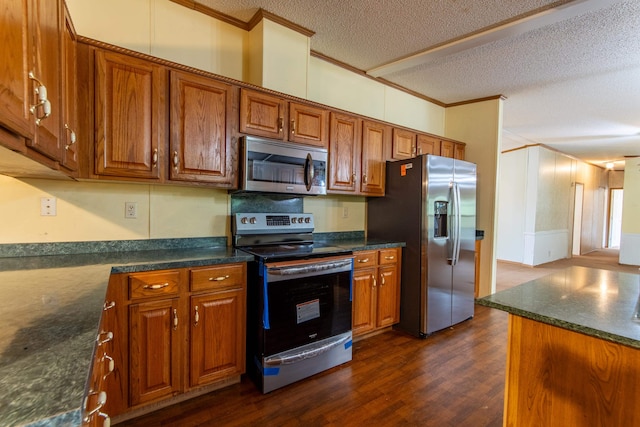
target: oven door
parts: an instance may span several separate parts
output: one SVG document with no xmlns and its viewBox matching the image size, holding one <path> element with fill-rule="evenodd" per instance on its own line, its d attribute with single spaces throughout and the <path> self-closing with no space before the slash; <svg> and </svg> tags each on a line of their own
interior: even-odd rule
<svg viewBox="0 0 640 427">
<path fill-rule="evenodd" d="M 353 256 L 341 256 L 303 260 L 265 263 L 262 268 L 263 287 L 262 296 L 262 355 L 271 355 L 351 331 L 352 311 L 352 292 Z"/>
</svg>

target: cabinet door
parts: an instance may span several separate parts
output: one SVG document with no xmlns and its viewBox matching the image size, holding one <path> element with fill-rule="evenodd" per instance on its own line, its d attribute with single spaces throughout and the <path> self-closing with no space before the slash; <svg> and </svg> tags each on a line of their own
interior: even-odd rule
<svg viewBox="0 0 640 427">
<path fill-rule="evenodd" d="M 367 268 L 355 269 L 353 277 L 353 290 L 352 313 L 352 329 L 353 337 L 373 330 L 376 326 L 376 291 L 376 267 L 372 268 Z"/>
<path fill-rule="evenodd" d="M 63 22 L 63 31 L 62 35 L 63 39 L 62 47 L 63 57 L 62 67 L 63 101 L 63 127 L 61 135 L 63 146 L 63 151 L 62 164 L 68 169 L 74 171 L 78 169 L 78 145 L 77 140 L 78 136 L 76 133 L 78 128 L 77 117 L 77 60 L 76 35 L 67 8 L 63 6 L 64 19 Z"/>
<path fill-rule="evenodd" d="M 236 158 L 229 148 L 231 137 L 229 129 L 232 95 L 232 86 L 206 78 L 186 73 L 171 71 L 171 81 L 170 160 L 170 179 L 218 183 L 225 188 L 235 184 L 237 174 L 232 166 Z"/>
<path fill-rule="evenodd" d="M 416 134 L 406 130 L 394 128 L 393 130 L 392 151 L 392 159 L 407 159 L 415 156 L 416 138 Z"/>
<path fill-rule="evenodd" d="M 417 155 L 425 154 L 440 155 L 440 140 L 436 138 L 426 135 L 419 134 L 417 137 Z"/>
<path fill-rule="evenodd" d="M 289 105 L 289 116 L 290 120 L 289 127 L 289 141 L 295 142 L 327 148 L 329 135 L 328 129 L 329 125 L 329 115 L 328 111 L 321 108 L 291 102 Z"/>
<path fill-rule="evenodd" d="M 129 316 L 130 359 L 129 366 L 130 403 L 132 406 L 148 402 L 177 393 L 180 389 L 180 322 L 184 320 L 179 318 L 178 298 L 136 304 L 130 305 Z"/>
<path fill-rule="evenodd" d="M 331 113 L 330 135 L 329 146 L 329 177 L 328 190 L 333 190 L 339 192 L 356 192 L 358 177 L 358 164 L 360 160 L 360 132 L 359 119 L 353 116 L 336 113 Z"/>
<path fill-rule="evenodd" d="M 3 0 L 0 4 L 0 40 L 2 44 L 0 52 L 0 125 L 25 137 L 32 137 L 33 133 L 34 123 L 29 112 L 29 106 L 32 100 L 32 84 L 27 81 L 28 68 L 31 62 L 29 54 L 31 47 L 31 39 L 28 35 L 28 22 L 26 10 L 27 0 Z"/>
<path fill-rule="evenodd" d="M 399 321 L 399 290 L 398 269 L 397 265 L 379 266 L 378 273 L 379 278 L 377 290 L 378 294 L 377 299 L 377 327 L 384 327 L 392 325 Z"/>
<path fill-rule="evenodd" d="M 463 160 L 465 160 L 465 146 L 464 144 L 456 143 L 454 147 L 454 159 Z"/>
<path fill-rule="evenodd" d="M 165 113 L 166 70 L 162 67 L 140 59 L 120 54 L 97 50 L 95 56 L 95 130 L 96 134 L 95 149 L 95 173 L 99 175 L 158 179 L 162 177 L 159 163 L 163 161 L 166 122 Z"/>
<path fill-rule="evenodd" d="M 239 375 L 245 372 L 245 294 L 244 290 L 200 295 L 191 297 L 190 375 L 190 387 L 203 385 L 230 375 Z"/>
<path fill-rule="evenodd" d="M 45 114 L 45 109 L 40 107 L 35 109 L 36 125 L 34 138 L 28 141 L 28 145 L 39 152 L 55 160 L 62 160 L 62 144 L 60 140 L 61 118 L 61 44 L 60 13 L 59 0 L 36 0 L 28 3 L 29 11 L 30 35 L 33 41 L 32 49 L 33 61 L 31 70 L 40 83 L 46 87 L 46 97 L 50 107 L 50 114 Z M 31 101 L 32 106 L 38 104 L 38 96 L 32 90 Z M 35 88 L 39 83 L 33 79 L 31 87 Z"/>
<path fill-rule="evenodd" d="M 440 155 L 445 157 L 454 158 L 455 143 L 451 141 L 448 141 L 444 140 L 442 141 L 441 142 L 441 153 Z"/>
<path fill-rule="evenodd" d="M 263 136 L 278 139 L 283 139 L 285 134 L 284 129 L 285 105 L 285 101 L 278 97 L 246 89 L 241 89 L 240 112 L 240 132 L 259 136 Z"/>
<path fill-rule="evenodd" d="M 378 195 L 383 196 L 385 187 L 385 144 L 391 132 L 391 127 L 373 122 L 363 121 L 361 168 L 361 193 L 369 195 Z"/>
</svg>

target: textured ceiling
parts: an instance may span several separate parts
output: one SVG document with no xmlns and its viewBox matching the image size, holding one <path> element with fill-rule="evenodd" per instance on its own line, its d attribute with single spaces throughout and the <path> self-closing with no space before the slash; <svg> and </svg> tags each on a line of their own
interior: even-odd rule
<svg viewBox="0 0 640 427">
<path fill-rule="evenodd" d="M 514 21 L 565 6 L 579 10 L 574 15 L 536 29 L 486 42 L 478 46 L 443 55 L 427 63 L 410 66 L 380 77 L 446 104 L 504 94 L 503 150 L 529 144 L 542 143 L 587 161 L 598 164 L 640 154 L 640 4 L 640 0 L 589 0 L 561 1 L 527 0 L 321 0 L 198 0 L 201 4 L 246 22 L 261 8 L 315 32 L 311 39 L 311 49 L 362 70 L 367 71 L 420 52 Z"/>
</svg>

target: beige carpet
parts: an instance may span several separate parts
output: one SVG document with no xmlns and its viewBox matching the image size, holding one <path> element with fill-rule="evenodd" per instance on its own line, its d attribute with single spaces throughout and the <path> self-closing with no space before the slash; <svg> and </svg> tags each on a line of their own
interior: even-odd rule
<svg viewBox="0 0 640 427">
<path fill-rule="evenodd" d="M 633 273 L 636 274 L 640 273 L 638 266 L 633 266 L 621 265 L 618 263 L 619 255 L 619 251 L 612 249 L 603 249 L 580 256 L 575 256 L 569 259 L 564 259 L 533 267 L 501 261 L 497 261 L 496 287 L 498 291 L 541 277 L 570 266 L 581 266 Z"/>
</svg>

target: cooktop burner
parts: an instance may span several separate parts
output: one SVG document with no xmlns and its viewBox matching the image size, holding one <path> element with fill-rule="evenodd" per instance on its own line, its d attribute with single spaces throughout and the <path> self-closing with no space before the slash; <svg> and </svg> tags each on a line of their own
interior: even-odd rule
<svg viewBox="0 0 640 427">
<path fill-rule="evenodd" d="M 316 243 L 297 243 L 293 244 L 287 243 L 282 244 L 259 246 L 237 247 L 237 248 L 260 258 L 266 261 L 273 259 L 281 260 L 287 258 L 312 258 L 332 255 L 349 254 L 352 252 L 348 249 Z"/>
</svg>

